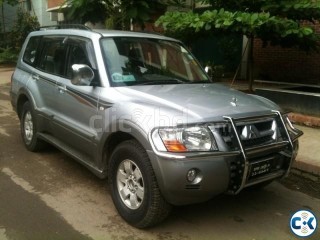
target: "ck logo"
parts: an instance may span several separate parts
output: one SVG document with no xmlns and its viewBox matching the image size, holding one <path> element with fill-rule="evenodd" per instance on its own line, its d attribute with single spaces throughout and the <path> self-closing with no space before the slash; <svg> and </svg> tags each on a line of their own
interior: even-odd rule
<svg viewBox="0 0 320 240">
<path fill-rule="evenodd" d="M 294 234 L 300 237 L 307 237 L 314 233 L 316 231 L 317 225 L 317 220 L 314 214 L 311 212 L 307 210 L 300 210 L 293 214 L 290 221 L 290 227 Z"/>
</svg>

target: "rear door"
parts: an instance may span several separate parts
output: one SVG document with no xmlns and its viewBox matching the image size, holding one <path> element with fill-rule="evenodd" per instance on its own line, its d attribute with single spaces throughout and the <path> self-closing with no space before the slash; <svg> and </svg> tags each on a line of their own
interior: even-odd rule
<svg viewBox="0 0 320 240">
<path fill-rule="evenodd" d="M 42 37 L 37 37 L 31 38 L 24 54 L 23 61 L 29 65 L 33 65 L 34 67 L 32 71 L 30 79 L 28 82 L 28 88 L 32 93 L 34 100 L 36 112 L 38 116 L 39 130 L 41 132 L 53 133 L 52 120 L 58 114 L 58 110 L 57 105 L 58 105 L 57 98 L 56 83 L 59 76 L 56 69 L 57 63 L 56 55 L 64 57 L 59 51 L 63 46 L 62 44 L 63 38 L 55 36 L 44 36 Z M 32 49 L 36 47 L 37 51 Z"/>
</svg>

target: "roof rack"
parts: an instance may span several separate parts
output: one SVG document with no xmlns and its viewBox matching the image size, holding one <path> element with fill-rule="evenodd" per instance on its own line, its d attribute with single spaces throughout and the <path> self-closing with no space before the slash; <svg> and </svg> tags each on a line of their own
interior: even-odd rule
<svg viewBox="0 0 320 240">
<path fill-rule="evenodd" d="M 38 29 L 38 30 L 42 30 L 57 29 L 74 29 L 87 30 L 91 31 L 91 28 L 88 27 L 84 25 L 80 24 L 61 24 L 59 25 L 42 26 L 41 25 Z"/>
</svg>

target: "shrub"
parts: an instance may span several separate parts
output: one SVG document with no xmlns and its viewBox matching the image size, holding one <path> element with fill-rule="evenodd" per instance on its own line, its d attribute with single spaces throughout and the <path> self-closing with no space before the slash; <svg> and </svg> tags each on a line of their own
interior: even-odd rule
<svg viewBox="0 0 320 240">
<path fill-rule="evenodd" d="M 16 63 L 19 53 L 16 49 L 8 47 L 6 48 L 0 48 L 0 63 Z"/>
<path fill-rule="evenodd" d="M 39 28 L 40 25 L 37 19 L 37 17 L 32 15 L 28 12 L 20 8 L 17 13 L 17 19 L 15 23 L 12 31 L 10 35 L 10 36 L 12 40 L 12 45 L 10 45 L 14 48 L 20 49 L 26 38 L 29 33 Z"/>
</svg>

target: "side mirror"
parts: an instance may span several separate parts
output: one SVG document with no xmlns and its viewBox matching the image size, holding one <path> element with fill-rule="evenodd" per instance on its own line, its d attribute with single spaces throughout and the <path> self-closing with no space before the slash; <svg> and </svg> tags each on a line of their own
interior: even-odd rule
<svg viewBox="0 0 320 240">
<path fill-rule="evenodd" d="M 94 73 L 92 69 L 88 66 L 84 64 L 75 64 L 73 65 L 72 66 L 72 70 L 73 76 L 71 80 L 72 84 L 82 86 L 89 86 L 94 77 Z"/>
</svg>

